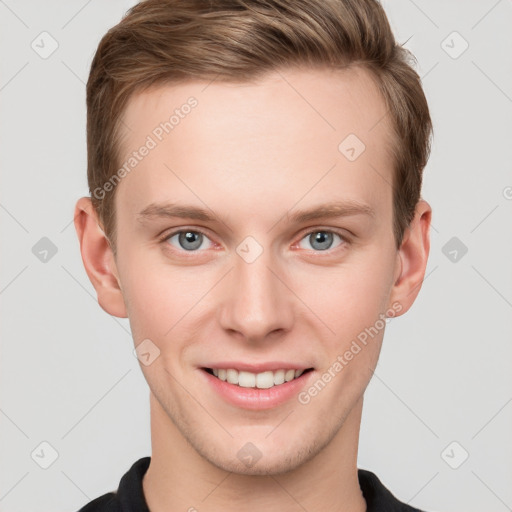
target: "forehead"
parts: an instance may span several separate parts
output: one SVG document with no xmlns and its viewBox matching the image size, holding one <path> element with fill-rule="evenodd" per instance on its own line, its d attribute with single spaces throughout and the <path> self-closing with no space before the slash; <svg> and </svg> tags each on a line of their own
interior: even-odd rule
<svg viewBox="0 0 512 512">
<path fill-rule="evenodd" d="M 359 195 L 360 202 L 388 202 L 392 190 L 381 191 L 392 183 L 391 130 L 386 105 L 369 73 L 363 69 L 353 68 L 346 70 L 328 70 L 294 69 L 269 73 L 256 81 L 236 83 L 218 82 L 190 82 L 153 88 L 132 97 L 124 113 L 120 155 L 124 155 L 122 165 L 127 163 L 131 156 L 133 166 L 124 166 L 129 171 L 119 184 L 116 196 L 116 208 L 129 208 L 134 215 L 149 203 L 174 199 L 173 195 L 186 195 L 188 200 L 225 207 L 229 205 L 216 199 L 223 192 L 239 199 L 250 209 L 281 206 L 289 208 L 308 192 L 308 199 L 338 190 L 340 200 L 345 195 Z M 143 157 L 132 155 L 144 146 L 150 148 Z"/>
</svg>

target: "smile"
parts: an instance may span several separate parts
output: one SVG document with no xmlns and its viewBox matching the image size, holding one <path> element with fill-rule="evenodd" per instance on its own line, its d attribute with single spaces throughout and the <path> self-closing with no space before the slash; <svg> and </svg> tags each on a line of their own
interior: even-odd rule
<svg viewBox="0 0 512 512">
<path fill-rule="evenodd" d="M 235 369 L 215 368 L 204 368 L 207 372 L 221 380 L 240 387 L 247 388 L 267 389 L 284 384 L 298 378 L 304 373 L 311 371 L 311 368 L 305 370 L 293 369 L 281 369 L 274 371 L 265 371 L 258 373 L 254 373 L 247 371 L 240 371 Z"/>
</svg>

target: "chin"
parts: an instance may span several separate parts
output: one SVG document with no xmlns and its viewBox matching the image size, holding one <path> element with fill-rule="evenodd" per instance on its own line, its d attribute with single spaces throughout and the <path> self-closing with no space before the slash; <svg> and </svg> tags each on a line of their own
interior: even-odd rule
<svg viewBox="0 0 512 512">
<path fill-rule="evenodd" d="M 318 437 L 311 440 L 301 439 L 295 440 L 288 438 L 288 446 L 284 446 L 281 440 L 278 446 L 264 438 L 253 442 L 248 437 L 244 439 L 238 438 L 232 439 L 225 445 L 216 449 L 212 444 L 195 444 L 193 438 L 189 440 L 198 453 L 206 460 L 219 469 L 241 475 L 254 476 L 272 476 L 291 472 L 315 457 L 326 444 L 320 442 Z"/>
<path fill-rule="evenodd" d="M 261 454 L 260 458 L 254 461 L 248 461 L 238 457 L 207 457 L 210 462 L 217 467 L 226 471 L 241 475 L 252 476 L 272 476 L 290 472 L 304 463 L 304 457 L 298 453 L 288 454 L 282 452 L 277 454 L 275 452 L 271 457 Z"/>
</svg>

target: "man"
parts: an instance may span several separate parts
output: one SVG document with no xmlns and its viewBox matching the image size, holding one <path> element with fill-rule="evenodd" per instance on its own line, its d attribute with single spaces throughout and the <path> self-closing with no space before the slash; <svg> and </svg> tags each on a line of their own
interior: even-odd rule
<svg viewBox="0 0 512 512">
<path fill-rule="evenodd" d="M 386 322 L 408 311 L 420 289 L 428 258 L 431 209 L 420 197 L 422 174 L 430 149 L 431 120 L 419 79 L 408 63 L 407 52 L 396 43 L 381 5 L 372 0 L 239 0 L 207 1 L 147 0 L 135 6 L 100 42 L 87 83 L 89 196 L 78 200 L 74 217 L 84 265 L 103 309 L 111 315 L 129 318 L 140 365 L 150 388 L 152 455 L 138 460 L 122 479 L 118 490 L 91 501 L 81 511 L 319 511 L 360 512 L 417 510 L 399 501 L 372 472 L 356 468 L 363 395 L 378 361 Z"/>
</svg>

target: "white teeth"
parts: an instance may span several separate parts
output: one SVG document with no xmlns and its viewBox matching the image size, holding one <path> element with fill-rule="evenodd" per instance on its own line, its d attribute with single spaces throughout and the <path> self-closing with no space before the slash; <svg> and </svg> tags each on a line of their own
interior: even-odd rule
<svg viewBox="0 0 512 512">
<path fill-rule="evenodd" d="M 239 384 L 239 374 L 236 370 L 232 369 L 227 369 L 226 373 L 227 377 L 226 381 L 232 384 Z"/>
<path fill-rule="evenodd" d="M 274 373 L 274 384 L 276 385 L 283 384 L 285 381 L 285 370 L 279 370 L 275 372 Z"/>
<path fill-rule="evenodd" d="M 266 389 L 274 386 L 274 376 L 272 371 L 265 371 L 267 372 L 263 372 L 256 375 L 256 387 L 260 389 Z"/>
<path fill-rule="evenodd" d="M 257 374 L 246 371 L 238 371 L 235 369 L 212 369 L 213 374 L 221 380 L 226 381 L 231 384 L 237 385 L 241 387 L 250 388 L 267 389 L 290 381 L 301 376 L 305 370 L 298 370 L 290 369 L 286 370 L 282 369 L 275 371 L 265 371 Z"/>
<path fill-rule="evenodd" d="M 256 375 L 252 373 L 244 371 L 242 371 L 236 373 L 239 373 L 239 376 L 238 381 L 239 379 L 238 385 L 242 387 L 248 387 L 246 388 L 252 387 L 250 388 L 255 387 L 256 383 Z M 235 371 L 237 370 L 232 370 Z"/>
<path fill-rule="evenodd" d="M 289 370 L 287 370 L 285 374 L 285 381 L 287 382 L 292 380 L 295 376 L 295 370 L 291 369 Z"/>
</svg>

